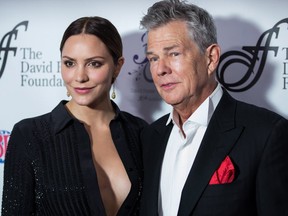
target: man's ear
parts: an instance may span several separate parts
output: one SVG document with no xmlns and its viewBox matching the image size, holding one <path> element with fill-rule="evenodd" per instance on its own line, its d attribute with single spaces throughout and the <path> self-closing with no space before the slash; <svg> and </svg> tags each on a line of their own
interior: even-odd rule
<svg viewBox="0 0 288 216">
<path fill-rule="evenodd" d="M 219 63 L 221 50 L 218 44 L 212 44 L 206 49 L 207 63 L 208 63 L 207 66 L 208 72 L 209 74 L 214 73 Z"/>
</svg>

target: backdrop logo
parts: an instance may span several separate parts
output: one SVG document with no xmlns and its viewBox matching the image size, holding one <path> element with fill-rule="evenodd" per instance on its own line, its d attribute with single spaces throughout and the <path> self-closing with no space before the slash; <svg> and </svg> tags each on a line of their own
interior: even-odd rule
<svg viewBox="0 0 288 216">
<path fill-rule="evenodd" d="M 13 52 L 14 56 L 16 55 L 17 47 L 11 47 L 11 43 L 12 39 L 16 40 L 17 38 L 18 33 L 18 29 L 20 26 L 24 26 L 26 31 L 28 27 L 28 21 L 23 21 L 15 26 L 13 29 L 4 35 L 0 43 L 0 78 L 2 77 L 6 64 L 9 52 Z"/>
<path fill-rule="evenodd" d="M 133 55 L 133 62 L 137 67 L 132 72 L 128 72 L 128 75 L 133 76 L 131 77 L 135 76 L 135 81 L 137 82 L 135 86 L 135 88 L 131 88 L 130 91 L 134 93 L 136 96 L 136 100 L 141 101 L 155 102 L 159 102 L 161 99 L 157 91 L 153 82 L 150 70 L 150 65 L 148 60 L 146 57 L 147 42 L 146 41 L 147 32 L 146 32 L 140 37 L 141 42 L 144 52 L 143 51 L 141 56 L 137 54 Z"/>
<path fill-rule="evenodd" d="M 217 69 L 217 77 L 220 83 L 228 90 L 235 92 L 242 92 L 247 90 L 257 83 L 262 73 L 266 63 L 268 53 L 272 52 L 275 58 L 279 54 L 279 50 L 285 53 L 284 61 L 283 62 L 284 66 L 283 77 L 284 82 L 283 85 L 283 89 L 288 88 L 288 67 L 287 69 L 288 62 L 284 62 L 288 59 L 288 47 L 271 46 L 272 40 L 278 39 L 281 30 L 285 29 L 287 34 L 287 28 L 280 28 L 280 25 L 284 24 L 284 25 L 288 24 L 288 18 L 285 18 L 277 23 L 270 29 L 264 32 L 257 41 L 256 46 L 243 46 L 241 51 L 235 50 L 226 52 L 221 55 L 219 65 Z M 238 77 L 236 81 L 230 82 L 224 79 L 228 72 L 228 68 L 235 64 L 240 64 L 244 71 L 240 71 L 241 73 L 240 77 Z"/>
<path fill-rule="evenodd" d="M 136 76 L 135 80 L 138 81 L 143 77 L 145 81 L 151 83 L 153 82 L 150 71 L 149 66 L 149 62 L 145 55 L 144 56 L 143 58 L 139 60 L 139 55 L 137 54 L 136 53 L 133 57 L 133 61 L 137 66 L 138 64 L 138 69 L 133 71 L 134 72 L 128 72 L 129 76 L 130 75 L 136 74 Z M 143 43 L 143 47 L 146 52 L 147 45 L 148 44 L 144 42 L 145 40 L 146 35 L 147 37 L 147 32 L 146 32 L 142 35 L 141 39 L 141 43 Z"/>
<path fill-rule="evenodd" d="M 4 163 L 5 159 L 5 156 L 7 148 L 8 142 L 10 137 L 10 133 L 9 131 L 1 130 L 0 131 L 0 163 Z"/>
</svg>

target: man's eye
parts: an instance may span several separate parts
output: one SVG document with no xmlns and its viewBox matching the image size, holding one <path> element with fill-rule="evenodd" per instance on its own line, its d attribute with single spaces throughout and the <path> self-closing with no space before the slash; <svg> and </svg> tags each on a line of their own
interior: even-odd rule
<svg viewBox="0 0 288 216">
<path fill-rule="evenodd" d="M 177 52 L 174 52 L 170 53 L 170 55 L 171 56 L 175 57 L 180 55 L 181 54 Z"/>
<path fill-rule="evenodd" d="M 158 58 L 156 57 L 151 57 L 147 59 L 150 61 L 148 62 L 154 62 L 158 60 Z"/>
</svg>

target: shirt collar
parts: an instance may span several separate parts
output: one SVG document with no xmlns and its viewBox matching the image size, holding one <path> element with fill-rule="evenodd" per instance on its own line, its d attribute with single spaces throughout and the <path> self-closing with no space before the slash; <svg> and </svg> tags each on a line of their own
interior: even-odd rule
<svg viewBox="0 0 288 216">
<path fill-rule="evenodd" d="M 52 120 L 54 124 L 54 132 L 55 134 L 60 132 L 62 130 L 67 127 L 67 125 L 71 124 L 71 122 L 76 121 L 80 123 L 80 121 L 72 116 L 69 112 L 65 106 L 65 104 L 69 101 L 63 100 L 52 110 L 51 114 L 52 116 Z M 128 121 L 119 108 L 112 100 L 112 105 L 115 111 L 115 116 L 114 120 L 118 120 L 122 119 L 126 121 Z"/>
<path fill-rule="evenodd" d="M 211 94 L 210 96 L 206 98 L 206 99 L 187 120 L 186 122 L 194 122 L 204 126 L 207 126 L 221 98 L 223 94 L 223 91 L 220 84 L 218 83 L 217 87 L 215 89 Z M 174 125 L 176 121 L 180 121 L 178 119 L 179 117 L 174 109 L 172 108 L 167 121 L 166 126 L 172 121 Z"/>
</svg>

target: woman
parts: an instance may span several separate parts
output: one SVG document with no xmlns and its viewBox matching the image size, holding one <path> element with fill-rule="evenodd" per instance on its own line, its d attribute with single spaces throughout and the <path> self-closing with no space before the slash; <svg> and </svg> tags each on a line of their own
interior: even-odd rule
<svg viewBox="0 0 288 216">
<path fill-rule="evenodd" d="M 71 101 L 62 101 L 50 113 L 21 121 L 15 125 L 11 134 L 6 155 L 4 171 L 4 183 L 2 207 L 2 216 L 9 215 L 97 215 L 136 215 L 138 211 L 138 204 L 142 186 L 142 172 L 141 155 L 139 145 L 139 132 L 147 123 L 143 120 L 128 113 L 120 111 L 116 104 L 110 100 L 109 94 L 111 86 L 117 77 L 124 62 L 122 55 L 122 41 L 117 29 L 106 19 L 99 17 L 84 17 L 73 21 L 64 33 L 60 46 L 61 56 L 61 74 L 67 88 L 67 95 L 71 96 Z"/>
</svg>

